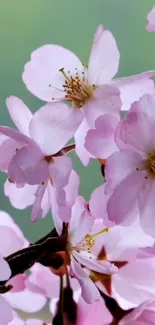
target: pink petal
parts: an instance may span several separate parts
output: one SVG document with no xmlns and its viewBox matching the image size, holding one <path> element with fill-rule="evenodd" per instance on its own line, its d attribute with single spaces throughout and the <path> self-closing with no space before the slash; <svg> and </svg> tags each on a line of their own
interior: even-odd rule
<svg viewBox="0 0 155 325">
<path fill-rule="evenodd" d="M 106 207 L 107 209 L 107 202 L 110 196 L 105 194 L 105 190 L 106 184 L 103 184 L 98 187 L 92 192 L 89 203 L 89 207 L 90 211 L 94 218 L 100 219 L 101 218 L 105 227 L 111 227 L 115 225 L 112 221 L 108 219 L 107 212 Z"/>
<path fill-rule="evenodd" d="M 42 209 L 41 205 L 42 201 L 47 185 L 47 183 L 44 183 L 39 185 L 35 195 L 36 197 L 32 208 L 31 217 L 31 221 L 34 222 L 41 218 L 42 216 Z"/>
<path fill-rule="evenodd" d="M 63 222 L 61 218 L 60 220 L 59 214 L 60 216 L 59 210 L 59 206 L 57 200 L 57 194 L 52 184 L 48 183 L 48 190 L 50 203 L 51 211 L 53 218 L 54 227 L 55 227 L 58 234 L 60 235 L 62 234 Z"/>
<path fill-rule="evenodd" d="M 117 224 L 120 224 L 129 215 L 130 217 L 130 213 L 137 202 L 139 192 L 142 188 L 145 181 L 146 181 L 144 177 L 144 173 L 139 171 L 134 171 L 128 175 L 116 188 L 113 193 L 110 197 L 107 206 L 107 210 L 109 219 L 113 221 Z"/>
<path fill-rule="evenodd" d="M 76 244 L 81 242 L 90 231 L 93 225 L 94 221 L 94 219 L 90 213 L 87 207 L 87 205 L 85 201 L 82 197 L 77 197 L 75 204 L 72 209 L 72 216 L 69 225 L 68 230 L 69 236 L 69 240 L 71 244 L 71 245 L 75 246 Z"/>
<path fill-rule="evenodd" d="M 85 166 L 87 166 L 89 162 L 89 161 L 92 156 L 86 149 L 84 145 L 85 143 L 85 138 L 87 133 L 90 128 L 85 118 L 84 118 L 81 124 L 76 132 L 74 136 L 76 144 L 76 149 L 75 147 L 76 154 L 77 154 L 84 165 Z"/>
<path fill-rule="evenodd" d="M 138 205 L 139 203 L 140 215 L 140 221 L 142 228 L 146 234 L 151 235 L 149 236 L 155 237 L 154 220 L 155 211 L 154 200 L 155 188 L 155 184 L 154 180 L 147 180 L 147 184 L 146 185 L 141 192 L 139 198 Z"/>
<path fill-rule="evenodd" d="M 95 129 L 93 130 L 89 130 L 85 139 L 85 147 L 91 154 L 97 158 L 106 158 L 115 151 L 117 151 L 117 147 L 115 143 L 114 136 L 116 127 L 119 120 L 118 118 L 109 114 L 105 114 L 105 115 L 98 117 L 95 123 Z"/>
<path fill-rule="evenodd" d="M 9 229 L 11 228 L 16 236 L 21 239 L 23 243 L 23 247 L 28 246 L 29 243 L 28 242 L 25 238 L 23 234 L 23 233 L 20 228 L 14 221 L 9 214 L 3 211 L 0 211 L 0 228 L 1 226 L 8 227 Z"/>
<path fill-rule="evenodd" d="M 31 60 L 24 66 L 23 80 L 26 86 L 33 94 L 41 99 L 49 102 L 53 99 L 55 100 L 64 99 L 65 95 L 63 86 L 65 79 L 63 75 L 59 70 L 63 68 L 65 72 L 69 75 L 67 71 L 70 71 L 70 75 L 74 76 L 77 71 L 83 72 L 83 68 L 82 64 L 76 55 L 72 52 L 60 46 L 56 45 L 49 44 L 41 47 L 34 51 L 31 55 Z"/>
<path fill-rule="evenodd" d="M 29 145 L 33 147 L 37 147 L 36 146 L 35 142 L 25 135 L 17 130 L 6 126 L 0 126 L 0 133 L 1 133 L 20 143 L 24 145 L 24 144 Z"/>
<path fill-rule="evenodd" d="M 96 301 L 100 300 L 100 295 L 98 290 L 94 283 L 93 283 L 81 267 L 78 262 L 76 262 L 74 258 L 72 258 L 71 265 L 76 278 L 77 278 L 81 287 L 82 291 L 82 296 L 85 301 L 89 304 L 90 304 Z"/>
<path fill-rule="evenodd" d="M 17 163 L 16 160 L 16 155 L 14 155 L 11 160 L 8 167 L 8 178 L 10 182 L 15 184 L 16 182 L 16 186 L 20 188 L 24 186 L 26 181 L 25 176 L 23 171 Z"/>
<path fill-rule="evenodd" d="M 83 110 L 85 118 L 90 127 L 92 128 L 95 126 L 95 122 L 98 117 L 106 113 L 115 115 L 117 118 L 122 105 L 122 103 L 120 97 L 120 91 L 116 88 L 112 86 L 104 85 L 103 85 L 94 90 L 92 98 L 91 97 L 89 101 L 87 101 L 83 107 Z"/>
<path fill-rule="evenodd" d="M 18 292 L 22 291 L 26 288 L 26 284 L 27 276 L 24 274 L 18 274 L 18 275 L 14 277 L 10 280 L 9 280 L 8 284 L 10 284 L 14 287 L 11 290 L 11 292 Z"/>
<path fill-rule="evenodd" d="M 103 324 L 103 320 L 104 320 L 104 324 L 110 324 L 112 321 L 112 316 L 106 307 L 104 302 L 102 298 L 98 301 L 91 304 L 91 305 L 86 303 L 82 298 L 81 296 L 80 299 L 78 303 L 77 316 L 77 324 L 80 325 L 85 324 L 83 325 L 88 325 L 92 324 L 99 325 Z"/>
<path fill-rule="evenodd" d="M 4 141 L 0 146 L 0 170 L 6 172 L 8 169 L 9 164 L 14 154 L 16 154 L 16 151 L 20 149 L 22 146 L 22 144 L 12 139 L 7 138 Z"/>
<path fill-rule="evenodd" d="M 9 305 L 5 299 L 1 296 L 0 297 L 0 312 L 1 310 L 0 317 L 0 325 L 8 325 L 8 323 L 12 321 L 13 317 L 13 314 L 11 306 Z"/>
<path fill-rule="evenodd" d="M 19 318 L 15 317 L 17 316 L 15 315 L 13 320 L 8 324 L 11 325 L 25 325 L 25 322 Z"/>
<path fill-rule="evenodd" d="M 25 291 L 19 292 L 15 292 L 13 293 L 9 292 L 5 294 L 5 296 L 6 300 L 10 303 L 13 308 L 21 310 L 28 313 L 32 313 L 41 310 L 44 306 L 46 302 L 46 298 L 43 296 L 39 294 L 34 293 L 27 289 L 23 290 Z"/>
<path fill-rule="evenodd" d="M 38 144 L 45 155 L 52 155 L 58 152 L 74 135 L 79 126 L 83 119 L 83 115 L 81 111 L 68 106 L 64 103 L 51 103 L 47 104 L 37 111 L 32 119 L 29 127 L 29 131 L 31 136 Z"/>
<path fill-rule="evenodd" d="M 13 253 L 18 250 L 22 249 L 24 246 L 25 241 L 24 240 L 24 235 L 23 238 L 22 238 L 17 235 L 15 230 L 8 226 L 5 226 L 1 225 L 0 228 L 0 254 L 4 256 L 6 256 Z M 7 237 L 7 242 L 6 240 Z"/>
<path fill-rule="evenodd" d="M 15 208 L 20 209 L 24 209 L 29 206 L 32 205 L 35 199 L 35 195 L 37 187 L 37 185 L 31 185 L 25 184 L 25 186 L 21 188 L 18 188 L 14 185 L 16 184 L 11 183 L 7 180 L 4 185 L 4 192 L 7 197 L 9 197 L 9 199 L 11 203 Z"/>
<path fill-rule="evenodd" d="M 153 95 L 149 94 L 146 94 L 142 96 L 139 100 L 139 101 L 134 102 L 131 107 L 130 112 L 144 113 L 149 115 L 155 117 L 155 97 Z"/>
<path fill-rule="evenodd" d="M 33 318 L 31 319 L 27 319 L 26 321 L 26 325 L 45 325 L 44 321 L 43 320 L 35 319 L 37 318 Z"/>
<path fill-rule="evenodd" d="M 124 128 L 125 122 L 124 124 L 125 120 L 120 120 L 117 126 L 115 134 L 115 142 L 118 148 L 122 150 L 133 150 L 133 148 L 127 140 Z"/>
<path fill-rule="evenodd" d="M 19 130 L 22 133 L 28 136 L 29 136 L 29 132 L 28 127 L 33 115 L 26 105 L 25 105 L 23 101 L 16 97 L 12 96 L 11 96 L 7 98 L 6 102 L 7 108 L 12 119 Z"/>
<path fill-rule="evenodd" d="M 147 16 L 147 19 L 148 23 L 146 27 L 146 30 L 149 32 L 154 32 L 155 30 L 155 6 L 154 6 Z"/>
<path fill-rule="evenodd" d="M 35 148 L 35 149 L 29 146 L 30 147 L 24 147 L 19 150 L 13 158 L 10 163 L 8 171 L 8 174 L 11 180 L 15 181 L 19 179 L 17 178 L 23 175 L 23 180 L 27 183 L 31 185 L 36 185 L 40 183 L 45 182 L 48 178 L 49 177 L 48 164 L 44 159 L 44 158 L 43 154 L 39 150 Z"/>
<path fill-rule="evenodd" d="M 135 149 L 142 152 L 143 153 L 150 151 L 154 145 L 155 122 L 155 117 L 154 117 L 142 112 L 142 113 L 134 111 L 133 113 L 132 111 L 128 113 L 127 117 L 124 121 L 124 131 L 127 142 L 128 143 Z"/>
<path fill-rule="evenodd" d="M 66 203 L 66 208 L 68 211 L 68 221 L 70 220 L 71 214 L 71 209 L 75 201 L 78 194 L 79 184 L 79 177 L 75 171 L 73 170 L 72 170 L 69 178 L 67 186 L 64 187 Z M 54 190 L 53 186 L 49 184 L 48 187 L 51 205 L 51 207 L 53 218 L 54 224 L 59 235 L 62 233 L 62 220 L 60 219 L 61 209 L 59 209 L 59 206 L 57 200 L 56 193 Z"/>
<path fill-rule="evenodd" d="M 111 32 L 107 30 L 104 30 L 100 24 L 95 34 L 91 54 L 89 59 L 88 72 L 88 77 L 89 83 L 99 85 L 108 83 L 114 76 L 117 72 L 118 71 L 119 59 L 119 53 L 116 42 Z"/>
<path fill-rule="evenodd" d="M 131 172 L 136 170 L 136 168 L 140 167 L 141 161 L 142 159 L 140 155 L 136 152 L 129 150 L 121 150 L 123 151 L 113 153 L 107 160 L 105 168 L 105 178 L 107 183 L 106 188 L 106 194 L 110 192 L 115 189 L 116 186 L 131 173 Z"/>
<path fill-rule="evenodd" d="M 111 275 L 117 272 L 118 270 L 118 269 L 115 265 L 110 263 L 111 262 L 106 261 L 102 261 L 95 259 L 93 255 L 88 253 L 82 252 L 79 253 L 75 252 L 74 251 L 74 256 L 78 262 L 86 267 L 90 270 L 91 270 L 104 274 L 109 274 Z"/>
<path fill-rule="evenodd" d="M 56 202 L 56 206 L 57 205 L 59 210 L 58 213 L 60 219 L 66 222 L 69 220 L 70 216 L 70 210 L 66 203 L 66 196 L 65 189 L 63 189 L 67 186 L 72 169 L 72 162 L 70 158 L 65 156 L 60 156 L 62 157 L 54 157 L 54 163 L 50 164 L 49 169 L 50 174 L 55 193 L 54 194 Z"/>
<path fill-rule="evenodd" d="M 124 111 L 128 111 L 131 105 L 134 101 L 139 100 L 140 97 L 145 94 L 154 94 L 154 83 L 150 78 L 155 75 L 155 71 L 153 70 L 154 71 L 149 71 L 145 72 L 129 77 L 113 80 L 111 84 L 119 88 L 121 95 L 121 99 L 123 104 L 121 109 Z"/>
<path fill-rule="evenodd" d="M 8 263 L 0 256 L 0 281 L 4 281 L 10 278 L 11 274 L 11 270 Z"/>
<path fill-rule="evenodd" d="M 60 281 L 59 277 L 55 275 L 51 272 L 49 268 L 44 267 L 39 264 L 38 264 L 33 267 L 32 272 L 28 279 L 28 288 L 32 289 L 32 291 L 37 292 L 35 293 L 40 293 L 49 298 L 54 297 L 58 298 L 59 296 L 59 281 Z M 35 291 L 34 290 L 35 287 Z"/>
<path fill-rule="evenodd" d="M 119 271 L 113 278 L 114 297 L 118 302 L 123 309 L 129 309 L 135 307 L 144 301 L 155 297 L 155 294 L 153 289 L 155 280 L 154 279 L 154 274 L 155 268 L 153 259 L 147 259 L 147 263 L 145 258 L 137 260 L 133 258 L 128 264 L 119 270 Z M 147 278 L 146 276 L 147 273 Z"/>
</svg>

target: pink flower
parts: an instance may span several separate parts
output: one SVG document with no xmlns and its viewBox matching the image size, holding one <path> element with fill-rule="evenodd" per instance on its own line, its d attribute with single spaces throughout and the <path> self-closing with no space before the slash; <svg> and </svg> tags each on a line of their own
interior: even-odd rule
<svg viewBox="0 0 155 325">
<path fill-rule="evenodd" d="M 97 272 L 91 271 L 89 275 L 92 280 L 93 280 L 100 290 L 116 299 L 121 308 L 126 310 L 137 306 L 141 303 L 148 299 L 155 299 L 155 280 L 154 276 L 155 270 L 155 255 L 151 254 L 143 257 L 139 248 L 152 247 L 154 243 L 153 238 L 145 234 L 141 228 L 138 221 L 134 222 L 133 225 L 128 227 L 118 226 L 111 228 L 108 232 L 99 234 L 100 230 L 103 226 L 103 220 L 96 219 L 91 234 L 92 236 L 98 232 L 98 236 L 95 236 L 96 243 L 92 250 L 95 255 L 101 261 L 109 261 L 118 267 L 118 272 L 111 275 L 101 274 Z"/>
<path fill-rule="evenodd" d="M 84 148 L 85 137 L 88 130 L 94 127 L 96 119 L 101 115 L 110 114 L 109 118 L 113 115 L 117 116 L 122 105 L 122 110 L 128 110 L 132 102 L 147 92 L 152 94 L 154 91 L 154 82 L 148 78 L 153 76 L 155 72 L 151 71 L 127 78 L 112 80 L 118 70 L 119 60 L 119 52 L 114 38 L 110 31 L 104 29 L 100 24 L 95 34 L 89 61 L 88 68 L 82 64 L 78 57 L 72 52 L 58 45 L 46 45 L 34 51 L 31 56 L 31 61 L 25 65 L 25 70 L 23 74 L 23 79 L 28 89 L 35 95 L 41 99 L 49 102 L 54 101 L 67 100 L 71 102 L 75 113 L 79 107 L 83 115 L 83 121 L 79 128 L 75 134 L 76 148 L 76 152 L 84 164 L 87 165 L 92 155 Z M 121 93 L 121 101 L 120 98 L 120 91 Z"/>
<path fill-rule="evenodd" d="M 35 200 L 32 211 L 32 221 L 36 220 L 40 215 L 42 210 L 41 203 L 44 197 L 46 196 L 45 200 L 48 201 L 47 196 L 48 198 L 47 186 L 53 188 L 59 206 L 65 207 L 65 198 L 64 187 L 67 186 L 70 175 L 71 175 L 72 165 L 71 159 L 63 155 L 63 147 L 74 134 L 78 126 L 81 119 L 81 116 L 77 110 L 76 115 L 76 119 L 71 108 L 62 103 L 48 104 L 43 107 L 33 115 L 22 101 L 14 97 L 7 98 L 7 104 L 9 112 L 19 131 L 8 127 L 1 126 L 0 130 L 3 140 L 0 149 L 3 153 L 0 160 L 0 168 L 8 173 L 9 179 L 12 184 L 16 183 L 17 187 L 21 188 L 27 184 L 32 185 L 30 204 L 32 204 L 33 200 L 32 196 L 35 190 Z M 49 205 L 45 204 L 48 211 L 49 209 Z M 75 119 L 73 122 L 73 114 Z M 6 137 L 4 141 L 4 136 Z"/>
<path fill-rule="evenodd" d="M 141 304 L 122 319 L 119 323 L 119 325 L 153 325 L 155 322 L 155 301 L 148 300 Z"/>
<path fill-rule="evenodd" d="M 14 312 L 14 308 L 21 310 L 25 312 L 35 312 L 41 309 L 45 305 L 46 301 L 45 297 L 42 296 L 33 292 L 26 287 L 27 276 L 23 274 L 19 274 L 7 282 L 7 284 L 14 286 L 10 291 L 0 296 L 0 311 L 1 309 L 0 318 L 0 325 L 7 325 L 13 318 Z M 0 211 L 0 256 L 6 256 L 13 253 L 18 250 L 22 249 L 28 245 L 28 241 L 24 237 L 22 232 L 18 226 L 17 226 L 12 219 L 6 212 Z M 6 261 L 0 257 L 0 281 L 3 281 L 9 279 L 11 275 L 11 271 Z"/>
<path fill-rule="evenodd" d="M 108 218 L 118 224 L 126 222 L 128 223 L 132 223 L 136 209 L 138 208 L 140 216 L 140 222 L 145 232 L 155 237 L 154 218 L 155 210 L 154 205 L 155 183 L 155 170 L 154 166 L 155 162 L 155 142 L 154 138 L 155 122 L 155 98 L 150 95 L 144 95 L 139 102 L 135 102 L 132 106 L 126 118 L 118 124 L 116 136 L 116 142 L 119 150 L 111 155 L 107 160 L 105 171 L 107 185 L 106 186 L 106 193 L 112 193 L 107 204 Z"/>
<path fill-rule="evenodd" d="M 146 27 L 146 30 L 150 32 L 154 32 L 155 30 L 155 6 L 154 6 L 147 16 L 148 23 Z"/>
<path fill-rule="evenodd" d="M 112 274 L 117 271 L 117 267 L 107 261 L 98 261 L 96 257 L 92 252 L 92 248 L 95 244 L 95 240 L 90 234 L 94 222 L 94 218 L 91 214 L 85 201 L 82 197 L 77 197 L 76 201 L 72 208 L 72 212 L 70 220 L 68 225 L 67 236 L 67 255 L 69 256 L 70 262 L 71 273 L 78 281 L 81 287 L 83 300 L 84 299 L 87 303 L 91 303 L 100 299 L 100 295 L 97 289 L 86 273 L 81 266 L 81 264 L 87 268 L 98 272 L 108 274 Z M 62 222 L 58 216 L 59 215 L 54 215 L 54 223 L 58 233 L 61 234 L 62 232 Z M 100 232 L 106 231 L 103 227 Z"/>
<path fill-rule="evenodd" d="M 49 102 L 61 100 L 69 100 L 77 107 L 83 106 L 85 118 L 94 123 L 97 116 L 102 115 L 105 109 L 107 113 L 116 112 L 120 109 L 120 101 L 115 102 L 118 95 L 118 91 L 112 87 L 108 86 L 108 84 L 112 85 L 111 81 L 117 72 L 119 64 L 119 52 L 114 38 L 110 31 L 104 29 L 102 25 L 99 25 L 94 36 L 93 43 L 88 65 L 88 68 L 82 64 L 78 57 L 72 52 L 58 45 L 46 45 L 34 51 L 31 56 L 31 61 L 26 64 L 23 75 L 23 79 L 28 89 L 35 95 L 41 99 Z M 127 94 L 131 86 L 133 91 L 133 98 L 130 98 L 130 103 L 141 96 L 145 92 L 149 90 L 152 92 L 153 88 L 151 89 L 152 82 L 148 81 L 147 79 L 155 74 L 155 72 L 153 71 L 135 76 L 114 81 L 115 86 L 119 85 L 120 89 L 123 88 L 123 99 L 125 94 L 124 90 L 129 87 Z M 128 104 L 126 108 L 127 110 L 129 107 L 129 97 L 128 99 Z M 147 84 L 151 86 L 147 90 Z M 141 85 L 143 89 L 138 89 Z M 123 100 L 123 105 L 127 104 Z M 144 88 L 144 79 L 146 88 Z M 100 110 L 100 114 L 96 111 Z M 96 98 L 95 102 L 92 101 Z"/>
<path fill-rule="evenodd" d="M 94 37 L 88 65 L 88 68 L 82 64 L 78 57 L 72 52 L 60 46 L 51 44 L 43 46 L 34 51 L 31 56 L 31 60 L 25 65 L 25 69 L 23 75 L 23 80 L 27 88 L 35 95 L 41 99 L 49 102 L 54 101 L 66 100 L 71 102 L 75 113 L 79 107 L 83 115 L 83 121 L 75 135 L 76 148 L 76 152 L 84 164 L 87 165 L 91 156 L 84 147 L 85 137 L 88 130 L 94 127 L 96 119 L 101 115 L 108 114 L 117 116 L 122 105 L 122 110 L 128 110 L 132 102 L 138 99 L 145 93 L 154 93 L 154 82 L 150 78 L 155 74 L 155 70 L 139 74 L 131 77 L 113 80 L 112 79 L 118 71 L 119 61 L 119 53 L 116 42 L 110 31 L 104 29 L 102 25 L 99 25 Z"/>
</svg>

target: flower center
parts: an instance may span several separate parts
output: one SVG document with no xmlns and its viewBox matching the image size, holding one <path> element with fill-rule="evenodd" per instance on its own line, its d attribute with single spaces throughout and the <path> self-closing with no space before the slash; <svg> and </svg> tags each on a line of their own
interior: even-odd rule
<svg viewBox="0 0 155 325">
<path fill-rule="evenodd" d="M 77 71 L 74 77 L 70 75 L 70 71 L 68 71 L 68 75 L 62 67 L 59 71 L 62 73 L 65 78 L 65 83 L 64 81 L 63 87 L 66 94 L 65 96 L 66 100 L 70 101 L 73 103 L 74 107 L 78 108 L 82 107 L 85 102 L 91 97 L 94 89 L 96 88 L 95 85 L 90 86 L 87 84 L 85 75 L 84 71 L 83 71 L 80 76 L 78 72 Z"/>
<path fill-rule="evenodd" d="M 155 152 L 150 152 L 152 153 L 149 153 L 147 158 L 144 164 L 144 167 L 146 171 L 147 171 L 149 176 L 154 177 L 155 177 Z"/>
<path fill-rule="evenodd" d="M 95 245 L 95 241 L 94 237 L 100 236 L 99 235 L 109 231 L 109 228 L 106 228 L 102 230 L 101 231 L 96 233 L 92 235 L 88 234 L 85 236 L 84 240 L 75 246 L 72 246 L 70 243 L 69 246 L 68 250 L 71 252 L 72 251 L 80 252 L 83 251 L 88 251 L 86 252 L 91 253 L 92 251 L 93 246 Z"/>
</svg>

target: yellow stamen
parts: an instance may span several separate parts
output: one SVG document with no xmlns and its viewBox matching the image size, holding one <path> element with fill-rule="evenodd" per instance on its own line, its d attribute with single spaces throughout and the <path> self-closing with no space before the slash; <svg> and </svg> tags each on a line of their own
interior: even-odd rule
<svg viewBox="0 0 155 325">
<path fill-rule="evenodd" d="M 91 237 L 95 237 L 99 235 L 109 231 L 109 228 L 106 228 L 92 235 L 91 236 Z"/>
</svg>

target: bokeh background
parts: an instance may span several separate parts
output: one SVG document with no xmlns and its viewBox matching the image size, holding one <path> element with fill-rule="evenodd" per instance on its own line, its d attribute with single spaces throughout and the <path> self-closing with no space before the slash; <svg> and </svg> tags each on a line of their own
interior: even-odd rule
<svg viewBox="0 0 155 325">
<path fill-rule="evenodd" d="M 23 71 L 24 64 L 29 60 L 31 52 L 35 49 L 45 44 L 50 43 L 60 44 L 74 51 L 81 59 L 85 63 L 87 63 L 90 51 L 93 35 L 98 25 L 102 23 L 106 29 L 110 29 L 115 37 L 121 54 L 120 65 L 118 76 L 127 76 L 151 69 L 155 69 L 155 34 L 146 32 L 145 28 L 146 24 L 146 16 L 155 3 L 155 0 L 67 0 L 1 0 L 0 3 L 0 124 L 13 125 L 6 109 L 5 100 L 7 96 L 14 95 L 19 97 L 28 105 L 31 110 L 36 111 L 42 104 L 42 102 L 29 93 L 23 84 L 21 76 Z M 3 195 L 3 186 L 6 176 L 5 174 L 0 174 L 0 208 L 10 213 L 23 230 L 25 235 L 32 241 L 36 240 L 48 232 L 52 227 L 52 216 L 40 221 L 36 224 L 31 224 L 30 219 L 30 208 L 20 212 L 11 206 L 9 200 Z M 72 155 L 74 167 L 79 173 L 81 177 L 80 193 L 88 199 L 90 194 L 94 187 L 100 184 L 102 180 L 98 163 L 93 161 L 87 169 L 81 164 L 78 158 Z"/>
<path fill-rule="evenodd" d="M 148 33 L 145 29 L 147 15 L 155 3 L 155 0 L 66 0 L 4 0 L 0 2 L 0 124 L 13 125 L 8 114 L 5 103 L 6 97 L 12 95 L 20 97 L 29 107 L 31 110 L 35 111 L 42 105 L 41 101 L 29 93 L 23 84 L 21 76 L 23 71 L 24 64 L 29 60 L 31 52 L 35 49 L 45 44 L 50 43 L 60 44 L 74 51 L 81 59 L 86 64 L 88 61 L 93 35 L 98 25 L 102 23 L 106 29 L 110 29 L 115 37 L 121 54 L 120 65 L 118 76 L 127 76 L 151 69 L 155 69 L 155 33 Z M 34 224 L 30 224 L 30 208 L 23 211 L 16 210 L 12 207 L 8 199 L 3 195 L 3 186 L 6 176 L 5 174 L 0 174 L 0 208 L 7 211 L 15 218 L 17 223 L 21 226 L 26 236 L 32 241 L 47 233 L 52 226 L 52 220 L 51 216 Z M 99 165 L 92 161 L 87 169 L 80 162 L 78 158 L 72 155 L 74 167 L 79 173 L 81 177 L 81 183 L 80 192 L 88 199 L 93 188 L 102 182 Z"/>
</svg>

